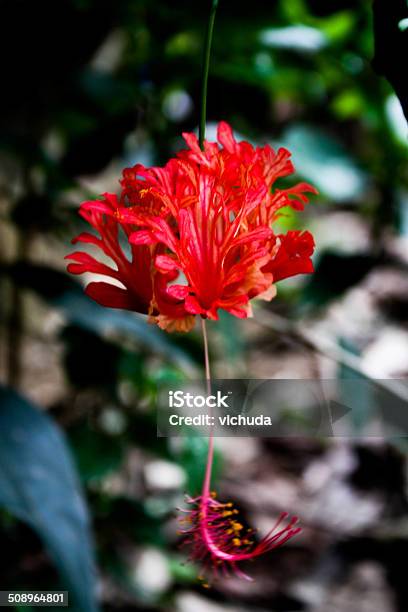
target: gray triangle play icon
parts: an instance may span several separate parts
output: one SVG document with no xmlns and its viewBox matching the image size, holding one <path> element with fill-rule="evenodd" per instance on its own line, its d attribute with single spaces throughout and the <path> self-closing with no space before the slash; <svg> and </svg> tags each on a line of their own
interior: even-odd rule
<svg viewBox="0 0 408 612">
<path fill-rule="evenodd" d="M 337 402 L 333 400 L 330 400 L 329 404 L 330 408 L 331 419 L 332 423 L 334 423 L 338 421 L 351 411 L 351 409 L 344 405 Z"/>
</svg>

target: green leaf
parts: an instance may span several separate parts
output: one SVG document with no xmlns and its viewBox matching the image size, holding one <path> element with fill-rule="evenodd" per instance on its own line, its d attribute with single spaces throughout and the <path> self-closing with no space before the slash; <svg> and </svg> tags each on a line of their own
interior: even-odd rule
<svg viewBox="0 0 408 612">
<path fill-rule="evenodd" d="M 338 12 L 325 18 L 320 20 L 316 20 L 316 25 L 320 24 L 320 28 L 331 42 L 343 43 L 346 38 L 350 36 L 355 25 L 355 15 L 350 11 L 345 11 L 341 12 Z"/>
<path fill-rule="evenodd" d="M 292 152 L 295 165 L 298 172 L 312 183 L 324 194 L 334 200 L 339 201 L 354 200 L 362 196 L 366 187 L 366 176 L 339 141 L 317 128 L 313 128 L 299 124 L 288 129 L 283 136 L 283 143 Z"/>
<path fill-rule="evenodd" d="M 243 338 L 239 319 L 227 312 L 222 310 L 219 319 L 216 329 L 221 338 L 222 345 L 222 349 L 226 363 L 230 365 L 232 369 L 231 373 L 232 375 L 239 362 L 244 360 L 245 344 L 244 338 Z"/>
<path fill-rule="evenodd" d="M 355 117 L 359 117 L 364 110 L 365 106 L 365 101 L 360 91 L 356 88 L 346 90 L 339 94 L 333 101 L 331 105 L 334 111 L 340 118 L 345 119 Z"/>
<path fill-rule="evenodd" d="M 103 334 L 112 331 L 119 333 L 124 336 L 141 342 L 153 350 L 172 360 L 180 366 L 191 370 L 191 359 L 171 341 L 166 333 L 151 325 L 139 315 L 125 311 L 106 308 L 94 302 L 81 292 L 68 292 L 60 296 L 54 303 L 63 310 L 70 322 L 74 324 L 99 334 Z"/>
<path fill-rule="evenodd" d="M 69 437 L 76 459 L 80 475 L 85 482 L 100 479 L 119 468 L 123 458 L 124 446 L 121 439 L 90 428 L 87 424 L 81 423 L 81 425 L 70 431 Z"/>
<path fill-rule="evenodd" d="M 32 289 L 52 305 L 62 310 L 69 322 L 98 335 L 112 333 L 125 337 L 129 340 L 138 342 L 170 360 L 186 371 L 192 373 L 194 369 L 193 361 L 188 353 L 177 346 L 171 335 L 148 323 L 145 318 L 132 312 L 112 309 L 103 307 L 87 297 L 80 285 L 66 274 L 54 269 L 29 263 L 19 263 L 6 270 L 19 286 Z"/>
<path fill-rule="evenodd" d="M 62 581 L 70 595 L 70 609 L 76 612 L 95 612 L 99 609 L 95 599 L 95 564 L 88 512 L 67 445 L 62 433 L 49 417 L 12 390 L 0 386 L 0 505 L 20 520 L 28 524 L 41 538 L 47 551 L 59 570 Z"/>
<path fill-rule="evenodd" d="M 187 475 L 187 483 L 186 487 L 187 491 L 190 495 L 200 494 L 207 460 L 208 444 L 207 438 L 197 435 L 193 428 L 190 428 L 192 433 L 188 436 L 184 436 L 177 439 L 178 444 L 170 447 L 170 451 L 173 459 L 177 461 L 184 469 Z M 211 486 L 214 487 L 220 475 L 222 468 L 222 457 L 220 452 L 215 447 L 212 477 L 212 482 Z"/>
</svg>

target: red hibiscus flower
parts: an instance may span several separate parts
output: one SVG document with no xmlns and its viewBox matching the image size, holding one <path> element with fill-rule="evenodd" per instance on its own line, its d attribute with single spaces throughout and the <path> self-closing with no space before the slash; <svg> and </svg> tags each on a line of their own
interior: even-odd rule
<svg viewBox="0 0 408 612">
<path fill-rule="evenodd" d="M 248 317 L 251 313 L 250 300 L 256 296 L 271 300 L 276 291 L 273 283 L 289 276 L 312 271 L 313 239 L 309 233 L 291 232 L 276 237 L 271 227 L 281 208 L 287 205 L 301 211 L 308 200 L 307 193 L 317 193 L 308 183 L 300 183 L 289 189 L 274 188 L 278 178 L 290 175 L 294 171 L 289 152 L 281 147 L 276 153 L 270 146 L 254 147 L 249 143 L 236 141 L 228 124 L 221 122 L 218 127 L 218 143 L 206 142 L 202 151 L 194 134 L 183 134 L 188 146 L 162 168 L 148 168 L 138 165 L 123 172 L 121 198 L 106 193 L 103 201 L 85 202 L 80 209 L 82 216 L 99 232 L 99 238 L 90 234 L 82 234 L 75 240 L 95 244 L 114 262 L 115 268 L 99 262 L 86 253 L 76 252 L 68 257 L 75 262 L 67 268 L 74 273 L 90 272 L 107 276 L 116 281 L 117 286 L 104 282 L 90 283 L 86 290 L 88 295 L 103 305 L 134 310 L 151 315 L 150 319 L 169 331 L 192 329 L 195 315 L 217 320 L 219 308 L 239 317 Z M 131 259 L 127 257 L 119 241 L 119 227 L 130 245 Z"/>
</svg>

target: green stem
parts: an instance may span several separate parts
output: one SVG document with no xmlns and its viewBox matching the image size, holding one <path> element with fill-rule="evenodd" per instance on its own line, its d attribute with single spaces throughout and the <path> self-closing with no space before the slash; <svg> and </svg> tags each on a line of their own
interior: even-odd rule
<svg viewBox="0 0 408 612">
<path fill-rule="evenodd" d="M 201 108 L 199 130 L 199 143 L 201 150 L 204 150 L 204 145 L 206 121 L 207 97 L 207 91 L 209 68 L 211 51 L 211 47 L 214 25 L 215 17 L 218 4 L 218 0 L 212 0 L 211 10 L 208 22 L 204 47 L 202 73 L 201 96 Z"/>
<path fill-rule="evenodd" d="M 216 12 L 218 4 L 218 0 L 212 0 L 211 10 L 208 22 L 204 46 L 203 57 L 202 76 L 201 99 L 201 108 L 199 130 L 199 147 L 204 151 L 204 145 L 206 121 L 207 93 L 208 79 L 212 39 Z M 211 430 L 209 438 L 209 442 L 206 467 L 202 491 L 203 498 L 209 496 L 214 454 L 214 432 Z M 211 378 L 209 358 L 208 341 L 205 318 L 201 318 L 204 345 L 205 367 L 207 387 L 207 394 L 211 394 Z"/>
</svg>

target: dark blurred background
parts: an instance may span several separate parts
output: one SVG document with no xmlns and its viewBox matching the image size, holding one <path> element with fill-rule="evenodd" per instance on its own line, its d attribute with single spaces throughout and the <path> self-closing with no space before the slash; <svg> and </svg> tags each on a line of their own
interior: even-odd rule
<svg viewBox="0 0 408 612">
<path fill-rule="evenodd" d="M 197 437 L 173 439 L 156 438 L 155 399 L 157 384 L 202 375 L 201 335 L 167 335 L 132 313 L 99 308 L 84 295 L 80 283 L 66 275 L 64 261 L 72 238 L 84 227 L 76 212 L 81 201 L 117 189 L 121 169 L 135 163 L 162 164 L 182 146 L 181 133 L 198 127 L 202 41 L 209 10 L 209 2 L 126 0 L 64 0 L 54 1 L 3 0 L 0 4 L 1 83 L 0 144 L 1 286 L 0 527 L 0 589 L 70 588 L 72 610 L 96 611 L 95 591 L 103 609 L 190 612 L 306 611 L 315 612 L 407 612 L 408 603 L 405 562 L 408 551 L 406 440 L 357 439 L 217 439 L 216 471 L 218 496 L 236 500 L 246 520 L 264 532 L 281 509 L 300 515 L 305 530 L 285 547 L 255 562 L 249 569 L 256 581 L 248 585 L 231 578 L 204 591 L 178 548 L 173 509 L 182 502 L 183 491 L 199 491 L 206 454 L 206 441 Z M 207 135 L 214 139 L 216 121 L 227 120 L 239 136 L 253 142 L 287 146 L 292 151 L 299 178 L 313 183 L 321 193 L 301 216 L 289 211 L 280 221 L 282 230 L 306 227 L 316 239 L 315 274 L 282 282 L 273 303 L 256 305 L 254 319 L 242 322 L 225 315 L 209 328 L 213 368 L 218 377 L 301 378 L 368 377 L 394 380 L 408 377 L 408 190 L 406 109 L 407 5 L 403 0 L 373 3 L 355 0 L 311 0 L 241 1 L 221 0 L 216 22 L 209 86 Z M 362 394 L 356 428 L 370 423 L 371 398 Z"/>
</svg>

